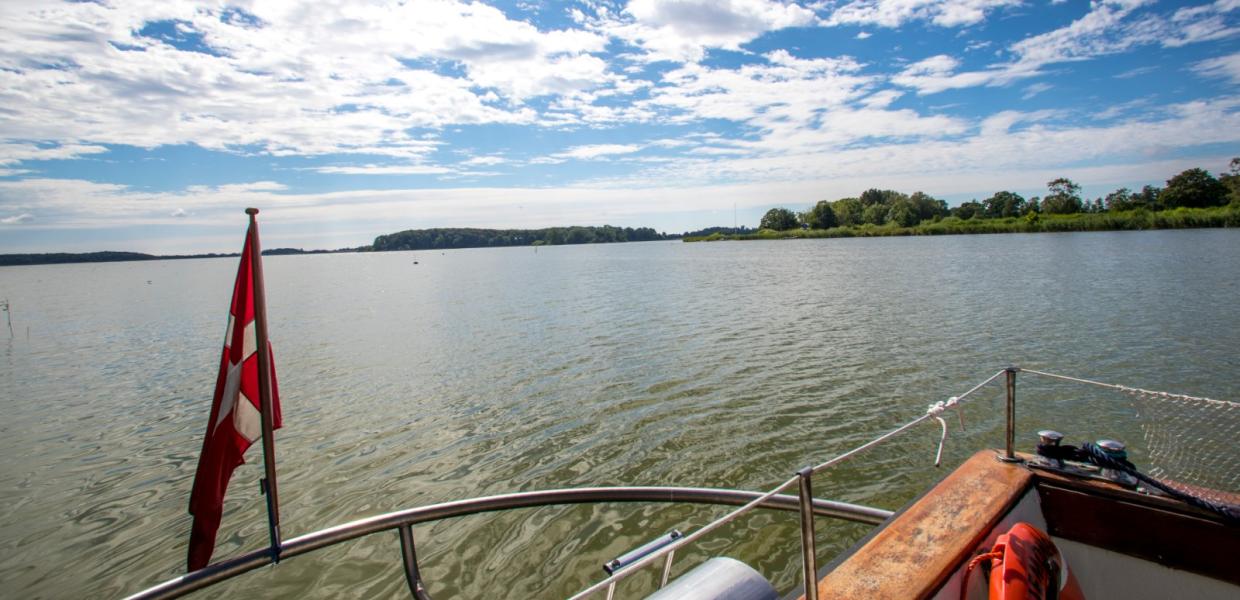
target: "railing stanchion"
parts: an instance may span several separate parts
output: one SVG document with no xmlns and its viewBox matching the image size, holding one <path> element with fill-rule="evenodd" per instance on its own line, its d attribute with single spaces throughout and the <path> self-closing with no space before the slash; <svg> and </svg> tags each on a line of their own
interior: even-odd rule
<svg viewBox="0 0 1240 600">
<path fill-rule="evenodd" d="M 1016 376 L 1019 369 L 1013 366 L 1005 369 L 1006 379 L 1006 430 L 1005 453 L 1001 460 L 1008 462 L 1020 462 L 1015 453 L 1015 431 L 1016 427 L 1015 418 L 1015 396 Z"/>
<path fill-rule="evenodd" d="M 673 549 L 667 555 L 664 566 L 659 587 L 660 590 L 667 585 L 675 553 Z"/>
<path fill-rule="evenodd" d="M 431 600 L 430 596 L 426 590 L 421 578 L 417 562 L 412 526 L 406 524 L 398 527 L 401 545 L 402 561 L 408 585 L 413 596 L 417 600 Z"/>
<path fill-rule="evenodd" d="M 800 479 L 799 486 L 801 534 L 803 561 L 803 574 L 806 600 L 817 600 L 817 581 L 816 548 L 814 533 L 813 497 L 812 493 L 811 480 L 813 473 L 813 467 L 806 467 L 798 473 Z"/>
</svg>

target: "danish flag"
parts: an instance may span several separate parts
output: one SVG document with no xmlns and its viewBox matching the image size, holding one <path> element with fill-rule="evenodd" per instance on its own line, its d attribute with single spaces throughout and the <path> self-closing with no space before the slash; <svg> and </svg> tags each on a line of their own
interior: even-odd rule
<svg viewBox="0 0 1240 600">
<path fill-rule="evenodd" d="M 189 504 L 189 512 L 193 517 L 187 564 L 190 572 L 203 568 L 210 562 L 222 513 L 224 493 L 234 469 L 244 462 L 244 453 L 262 434 L 259 374 L 255 317 L 253 265 L 251 236 L 257 236 L 257 225 L 250 225 L 237 273 L 213 402 Z M 281 414 L 271 346 L 268 342 L 271 390 L 272 422 L 275 429 L 281 428 Z"/>
</svg>

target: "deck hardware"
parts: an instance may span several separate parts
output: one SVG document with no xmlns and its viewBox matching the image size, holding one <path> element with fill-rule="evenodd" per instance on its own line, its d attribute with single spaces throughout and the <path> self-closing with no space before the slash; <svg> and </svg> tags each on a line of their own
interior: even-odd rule
<svg viewBox="0 0 1240 600">
<path fill-rule="evenodd" d="M 1058 446 L 1064 437 L 1063 434 L 1053 430 L 1042 430 L 1038 432 L 1039 440 L 1044 444 L 1054 446 Z"/>
<path fill-rule="evenodd" d="M 672 531 L 604 564 L 603 569 L 608 575 L 612 575 L 643 558 L 682 538 L 684 534 L 678 530 L 674 529 Z M 674 555 L 674 550 L 668 554 L 664 564 L 664 568 L 661 578 L 660 588 L 666 585 Z M 609 600 L 613 597 L 615 589 L 615 581 L 608 588 L 607 596 Z"/>
<path fill-rule="evenodd" d="M 1109 457 L 1119 460 L 1127 460 L 1126 448 L 1125 444 L 1117 440 L 1105 439 L 1096 441 L 1096 445 Z M 1131 475 L 1120 470 L 1105 468 L 1101 468 L 1100 473 L 1102 477 L 1124 486 L 1134 488 L 1138 485 L 1137 479 Z"/>
<path fill-rule="evenodd" d="M 417 561 L 412 526 L 405 524 L 398 527 L 401 546 L 402 562 L 408 585 L 415 600 L 432 600 L 422 581 Z"/>
<path fill-rule="evenodd" d="M 1038 432 L 1039 442 L 1037 446 L 1037 455 L 1036 460 L 1041 464 L 1051 468 L 1062 469 L 1064 466 L 1063 460 L 1057 456 L 1053 449 L 1058 448 L 1062 441 L 1064 435 L 1058 431 L 1046 429 Z"/>
<path fill-rule="evenodd" d="M 609 576 L 646 556 L 657 551 L 683 537 L 683 533 L 675 529 L 670 532 L 604 564 L 603 569 Z"/>
<path fill-rule="evenodd" d="M 817 577 L 816 554 L 814 531 L 814 520 L 812 506 L 813 498 L 811 480 L 814 471 L 813 467 L 807 467 L 798 472 L 799 479 L 800 516 L 803 560 L 803 574 L 806 600 L 817 600 Z"/>
</svg>

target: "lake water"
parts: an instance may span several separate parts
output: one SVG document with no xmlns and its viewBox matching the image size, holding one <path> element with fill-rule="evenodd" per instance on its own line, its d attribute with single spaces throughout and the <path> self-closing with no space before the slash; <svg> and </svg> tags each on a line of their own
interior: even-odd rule
<svg viewBox="0 0 1240 600">
<path fill-rule="evenodd" d="M 691 244 L 668 242 L 590 246 L 266 257 L 270 329 L 286 420 L 277 440 L 285 537 L 389 510 L 503 492 L 587 485 L 675 485 L 767 489 L 807 464 L 819 462 L 924 413 L 927 404 L 960 393 L 1009 364 L 1221 399 L 1239 399 L 1240 230 L 1199 230 Z M 14 337 L 0 328 L 0 454 L 0 597 L 114 597 L 182 574 L 190 521 L 186 506 L 211 398 L 236 258 L 0 268 L 0 297 L 11 300 Z M 470 517 L 415 528 L 424 575 L 434 597 L 563 597 L 603 577 L 600 564 L 674 527 L 693 530 L 727 508 L 611 505 L 544 508 Z M 949 436 L 943 469 L 932 467 L 939 428 L 930 423 L 815 479 L 817 496 L 896 509 L 977 449 L 1002 444 L 1002 391 L 988 387 L 966 410 L 966 432 Z M 312 598 L 406 595 L 396 534 L 384 534 L 291 560 L 213 588 L 212 595 L 261 588 L 263 595 Z M 1139 435 L 1114 397 L 1023 377 L 1019 384 L 1021 445 L 1028 450 L 1035 428 L 1052 424 L 1076 441 L 1111 434 L 1137 444 Z M 759 511 L 677 557 L 677 573 L 709 555 L 725 554 L 750 562 L 785 591 L 799 582 L 797 515 Z M 215 558 L 232 556 L 266 544 L 265 511 L 256 487 L 263 463 L 257 446 L 232 480 Z M 820 564 L 858 539 L 869 528 L 819 519 Z M 639 592 L 653 575 L 620 588 Z"/>
</svg>

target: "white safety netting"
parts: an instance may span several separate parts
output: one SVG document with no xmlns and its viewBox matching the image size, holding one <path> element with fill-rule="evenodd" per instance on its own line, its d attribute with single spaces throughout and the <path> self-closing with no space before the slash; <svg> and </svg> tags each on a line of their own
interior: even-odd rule
<svg viewBox="0 0 1240 600">
<path fill-rule="evenodd" d="M 1124 386 L 1026 369 L 1023 372 L 1110 389 L 1127 397 L 1135 410 L 1142 436 L 1141 450 L 1144 464 L 1137 465 L 1142 472 L 1178 490 L 1215 503 L 1240 505 L 1240 403 L 1236 402 Z"/>
<path fill-rule="evenodd" d="M 1148 456 L 1147 473 L 1180 490 L 1212 501 L 1233 504 L 1240 502 L 1240 458 L 1236 455 L 1240 447 L 1240 403 L 1144 390 L 1128 389 L 1126 393 L 1132 396 L 1140 417 L 1144 443 Z"/>
</svg>

